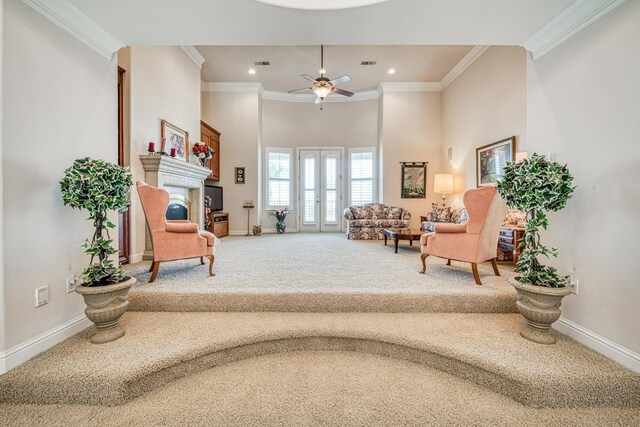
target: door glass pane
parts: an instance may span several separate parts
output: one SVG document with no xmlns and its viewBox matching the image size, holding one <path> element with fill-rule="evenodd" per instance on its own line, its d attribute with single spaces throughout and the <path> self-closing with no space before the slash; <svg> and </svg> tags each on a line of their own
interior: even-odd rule
<svg viewBox="0 0 640 427">
<path fill-rule="evenodd" d="M 315 190 L 304 190 L 304 222 L 307 223 L 311 222 L 311 223 L 315 222 Z"/>
<path fill-rule="evenodd" d="M 315 189 L 315 158 L 305 158 L 304 167 L 304 189 Z"/>
<path fill-rule="evenodd" d="M 336 188 L 337 175 L 336 170 L 337 159 L 334 157 L 327 157 L 326 160 L 325 174 L 326 176 L 326 188 L 328 189 L 335 190 Z"/>
<path fill-rule="evenodd" d="M 325 203 L 326 209 L 325 218 L 327 222 L 331 223 L 336 222 L 336 190 L 326 190 L 326 199 Z"/>
</svg>

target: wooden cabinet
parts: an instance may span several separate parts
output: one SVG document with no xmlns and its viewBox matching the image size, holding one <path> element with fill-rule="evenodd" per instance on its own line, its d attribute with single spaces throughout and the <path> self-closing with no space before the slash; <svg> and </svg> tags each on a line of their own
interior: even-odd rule
<svg viewBox="0 0 640 427">
<path fill-rule="evenodd" d="M 211 225 L 209 231 L 213 233 L 217 237 L 221 238 L 229 235 L 228 214 L 222 212 L 210 213 L 209 217 L 211 221 Z"/>
<path fill-rule="evenodd" d="M 213 152 L 211 158 L 207 160 L 207 166 L 212 172 L 207 179 L 216 181 L 220 181 L 220 133 L 201 120 L 201 140 L 211 148 Z"/>
<path fill-rule="evenodd" d="M 500 230 L 498 245 L 498 249 L 503 251 L 508 252 L 513 254 L 513 265 L 517 264 L 518 259 L 521 253 L 521 249 L 519 247 L 521 241 L 524 236 L 525 228 L 504 226 Z"/>
</svg>

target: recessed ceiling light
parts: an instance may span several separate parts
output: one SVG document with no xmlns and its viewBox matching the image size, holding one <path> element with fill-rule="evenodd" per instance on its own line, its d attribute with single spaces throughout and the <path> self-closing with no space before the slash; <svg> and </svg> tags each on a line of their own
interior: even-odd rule
<svg viewBox="0 0 640 427">
<path fill-rule="evenodd" d="M 388 74 L 395 74 L 396 70 L 394 68 L 390 68 L 388 71 Z"/>
<path fill-rule="evenodd" d="M 256 70 L 252 68 L 250 69 L 249 69 L 248 73 L 252 75 L 256 74 Z"/>
</svg>

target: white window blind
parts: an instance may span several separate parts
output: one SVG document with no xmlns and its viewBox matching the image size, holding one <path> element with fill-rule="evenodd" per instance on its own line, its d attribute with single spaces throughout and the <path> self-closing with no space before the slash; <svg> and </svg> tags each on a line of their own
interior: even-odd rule
<svg viewBox="0 0 640 427">
<path fill-rule="evenodd" d="M 267 205 L 270 207 L 285 207 L 290 205 L 291 195 L 291 152 L 275 151 L 267 150 Z"/>
<path fill-rule="evenodd" d="M 374 160 L 373 149 L 368 150 L 354 151 L 350 153 L 349 165 L 350 187 L 350 205 L 355 206 L 373 202 L 374 188 Z"/>
</svg>

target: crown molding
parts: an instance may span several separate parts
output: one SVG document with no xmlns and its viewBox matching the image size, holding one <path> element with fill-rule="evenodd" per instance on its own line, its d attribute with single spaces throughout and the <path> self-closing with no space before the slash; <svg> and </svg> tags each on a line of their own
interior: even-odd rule
<svg viewBox="0 0 640 427">
<path fill-rule="evenodd" d="M 558 46 L 586 27 L 600 18 L 624 2 L 626 0 L 577 0 L 566 8 L 548 23 L 530 37 L 522 44 L 531 53 L 533 60 L 538 59 Z"/>
<path fill-rule="evenodd" d="M 114 53 L 124 46 L 123 42 L 114 37 L 99 26 L 79 9 L 67 0 L 21 0 L 26 4 L 58 26 L 95 51 L 105 58 L 111 60 Z"/>
<path fill-rule="evenodd" d="M 491 46 L 481 45 L 477 45 L 472 48 L 447 74 L 440 82 L 441 88 L 443 90 L 454 81 L 474 62 Z"/>
<path fill-rule="evenodd" d="M 382 82 L 379 87 L 381 88 L 382 92 L 427 92 L 436 91 L 436 92 L 441 90 L 441 82 Z"/>
<path fill-rule="evenodd" d="M 194 46 L 188 45 L 183 45 L 179 47 L 181 47 L 183 51 L 187 54 L 196 65 L 200 70 L 202 66 L 202 65 L 205 61 L 205 59 Z"/>
</svg>

